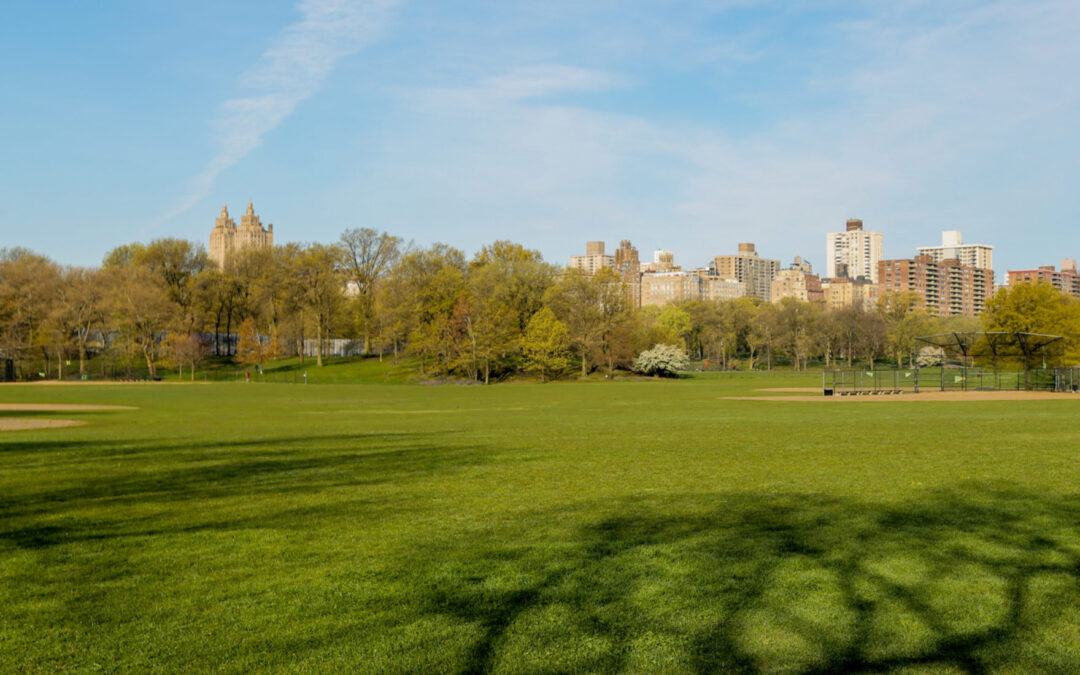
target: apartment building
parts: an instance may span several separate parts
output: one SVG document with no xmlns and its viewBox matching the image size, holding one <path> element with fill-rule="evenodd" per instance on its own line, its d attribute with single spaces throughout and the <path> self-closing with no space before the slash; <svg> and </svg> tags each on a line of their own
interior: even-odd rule
<svg viewBox="0 0 1080 675">
<path fill-rule="evenodd" d="M 1061 271 L 1056 271 L 1054 266 L 1041 266 L 1034 270 L 1009 270 L 1007 274 L 1009 287 L 1017 284 L 1048 283 L 1061 291 L 1080 298 L 1080 276 L 1077 272 L 1077 261 L 1073 259 L 1063 259 L 1061 263 Z"/>
<path fill-rule="evenodd" d="M 964 244 L 962 240 L 962 232 L 958 230 L 943 231 L 941 246 L 918 248 L 919 255 L 929 256 L 933 261 L 938 263 L 948 259 L 956 259 L 964 266 L 986 269 L 993 269 L 993 246 L 978 244 Z"/>
<path fill-rule="evenodd" d="M 994 293 L 994 274 L 992 270 L 964 265 L 955 258 L 944 259 L 938 262 L 928 255 L 920 255 L 908 260 L 884 260 L 879 263 L 880 294 L 915 291 L 923 298 L 920 306 L 932 314 L 943 317 L 956 316 L 976 316 L 984 310 L 986 300 Z"/>
<path fill-rule="evenodd" d="M 871 232 L 863 230 L 863 221 L 859 219 L 848 219 L 845 232 L 834 232 L 826 234 L 826 277 L 831 279 L 842 277 L 853 279 L 863 278 L 873 283 L 878 283 L 878 262 L 883 258 L 883 235 L 879 232 Z"/>
<path fill-rule="evenodd" d="M 710 268 L 710 275 L 722 279 L 733 279 L 743 284 L 745 289 L 744 295 L 769 301 L 772 281 L 781 269 L 779 260 L 760 258 L 753 243 L 739 243 L 737 255 L 716 256 Z"/>
<path fill-rule="evenodd" d="M 615 257 L 605 253 L 605 242 L 601 241 L 594 241 L 586 243 L 586 255 L 570 256 L 570 267 L 574 269 L 578 269 L 590 275 L 594 274 L 604 267 L 612 267 L 615 263 Z"/>
</svg>

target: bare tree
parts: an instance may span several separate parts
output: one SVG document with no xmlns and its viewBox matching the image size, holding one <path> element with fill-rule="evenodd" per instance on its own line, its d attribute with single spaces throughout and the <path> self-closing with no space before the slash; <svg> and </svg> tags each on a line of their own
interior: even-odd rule
<svg viewBox="0 0 1080 675">
<path fill-rule="evenodd" d="M 401 243 L 400 238 L 368 228 L 353 228 L 345 231 L 341 236 L 339 243 L 344 273 L 348 276 L 349 293 L 354 295 L 354 319 L 358 330 L 363 337 L 365 354 L 369 349 L 371 337 L 375 326 L 374 308 L 375 302 L 375 288 L 378 280 L 382 278 L 401 255 Z"/>
</svg>

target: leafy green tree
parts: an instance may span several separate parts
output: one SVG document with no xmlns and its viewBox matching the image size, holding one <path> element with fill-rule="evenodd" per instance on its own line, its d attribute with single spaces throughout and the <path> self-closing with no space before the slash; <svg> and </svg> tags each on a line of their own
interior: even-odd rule
<svg viewBox="0 0 1080 675">
<path fill-rule="evenodd" d="M 471 264 L 468 273 L 468 297 L 458 314 L 463 317 L 469 341 L 469 357 L 473 365 L 472 371 L 476 377 L 481 373 L 485 383 L 489 382 L 493 366 L 500 371 L 511 366 L 514 360 L 520 355 L 522 331 L 519 322 L 519 308 L 515 296 L 516 278 L 514 264 L 497 260 L 479 265 Z"/>
<path fill-rule="evenodd" d="M 459 356 L 465 347 L 464 342 L 469 338 L 458 313 L 468 307 L 461 304 L 467 293 L 467 281 L 465 275 L 464 254 L 460 251 L 447 246 L 439 245 L 426 250 L 418 261 L 411 287 L 412 297 L 413 328 L 409 335 L 409 350 L 420 355 L 425 366 L 435 373 L 450 372 L 459 361 Z"/>
<path fill-rule="evenodd" d="M 1008 332 L 1018 336 L 1017 343 L 1021 347 L 1023 367 L 1029 369 L 1042 366 L 1044 355 L 1036 350 L 1018 334 L 1027 333 L 1058 335 L 1065 337 L 1065 358 L 1074 361 L 1080 358 L 1080 300 L 1059 291 L 1049 284 L 1017 284 L 1009 288 L 1002 288 L 988 301 L 981 318 L 986 331 Z"/>
<path fill-rule="evenodd" d="M 622 316 L 627 310 L 625 287 L 619 275 L 609 268 L 605 268 L 593 275 L 586 275 L 577 270 L 567 269 L 559 282 L 552 286 L 544 296 L 544 303 L 553 310 L 558 318 L 565 323 L 572 345 L 580 359 L 582 376 L 588 375 L 594 357 L 601 361 L 606 360 L 606 353 L 613 351 L 608 341 L 609 336 L 614 337 L 613 328 L 622 320 Z"/>
<path fill-rule="evenodd" d="M 929 315 L 920 306 L 923 302 L 921 295 L 916 292 L 908 291 L 900 293 L 887 293 L 878 300 L 878 313 L 883 316 L 887 324 L 887 335 L 888 347 L 896 359 L 897 367 L 902 369 L 905 356 L 910 367 L 913 362 L 917 349 L 916 338 L 928 334 L 931 324 Z"/>
<path fill-rule="evenodd" d="M 568 369 L 569 364 L 568 352 L 570 345 L 570 341 L 567 329 L 550 308 L 545 307 L 538 311 L 530 320 L 523 339 L 523 350 L 527 369 L 539 373 L 542 383 Z"/>
<path fill-rule="evenodd" d="M 605 316 L 601 303 L 601 287 L 594 276 L 587 275 L 578 270 L 569 269 L 564 272 L 563 278 L 549 289 L 544 298 L 545 303 L 565 325 L 572 345 L 580 359 L 582 376 L 587 375 L 589 371 L 589 357 L 598 347 L 603 330 Z"/>
<path fill-rule="evenodd" d="M 662 308 L 657 319 L 659 325 L 671 335 L 677 339 L 679 344 L 688 349 L 689 339 L 694 328 L 690 314 L 681 307 L 674 305 L 668 305 Z"/>
<path fill-rule="evenodd" d="M 727 367 L 729 356 L 734 357 L 744 350 L 750 354 L 750 367 L 753 367 L 755 347 L 751 344 L 750 336 L 752 327 L 760 306 L 753 298 L 740 298 L 735 300 L 721 304 L 720 321 L 718 328 L 719 336 L 724 350 L 723 363 Z"/>
<path fill-rule="evenodd" d="M 555 267 L 544 262 L 541 253 L 510 242 L 500 240 L 482 248 L 469 264 L 470 275 L 475 271 L 481 269 L 497 270 L 496 274 L 501 278 L 500 289 L 500 298 L 513 309 L 519 332 L 523 332 L 532 316 L 543 306 L 545 293 L 554 283 L 558 272 Z"/>
</svg>

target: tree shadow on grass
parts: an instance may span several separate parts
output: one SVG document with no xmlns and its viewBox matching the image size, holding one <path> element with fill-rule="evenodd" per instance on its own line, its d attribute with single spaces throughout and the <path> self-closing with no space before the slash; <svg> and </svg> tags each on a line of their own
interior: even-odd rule
<svg viewBox="0 0 1080 675">
<path fill-rule="evenodd" d="M 115 537 L 286 525 L 328 515 L 343 505 L 376 507 L 376 500 L 334 498 L 332 503 L 238 518 L 199 521 L 199 509 L 189 504 L 212 499 L 242 500 L 247 497 L 296 495 L 349 486 L 360 487 L 389 483 L 402 484 L 439 474 L 463 471 L 492 461 L 492 455 L 480 446 L 447 446 L 436 433 L 396 433 L 269 438 L 202 445 L 195 449 L 184 445 L 154 447 L 169 463 L 136 463 L 132 470 L 91 475 L 60 487 L 45 485 L 0 496 L 0 539 L 21 548 L 44 548 L 58 544 Z M 124 517 L 124 506 L 175 505 L 179 513 L 188 513 L 196 523 L 162 528 L 160 516 Z M 113 449 L 108 441 L 42 443 L 49 449 L 77 450 L 78 457 L 92 452 L 108 455 Z M 117 514 L 95 519 L 69 517 L 56 524 L 58 515 L 104 505 Z"/>
<path fill-rule="evenodd" d="M 519 543 L 462 542 L 475 550 L 443 549 L 419 576 L 430 587 L 410 612 L 446 617 L 482 630 L 458 669 L 470 672 L 743 672 L 747 673 L 924 672 L 988 673 L 1003 668 L 1019 672 L 1080 672 L 1080 499 L 1035 494 L 1005 486 L 974 485 L 895 505 L 801 495 L 749 495 L 637 500 L 597 507 L 617 514 L 597 518 L 578 512 L 545 514 L 579 523 L 565 539 L 535 541 L 521 531 Z"/>
</svg>

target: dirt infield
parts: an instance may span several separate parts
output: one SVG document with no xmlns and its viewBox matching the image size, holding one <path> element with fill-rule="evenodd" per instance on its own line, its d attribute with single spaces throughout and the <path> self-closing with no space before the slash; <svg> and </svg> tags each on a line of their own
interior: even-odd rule
<svg viewBox="0 0 1080 675">
<path fill-rule="evenodd" d="M 7 412 L 77 412 L 123 410 L 136 410 L 131 406 L 75 404 L 23 403 L 0 403 L 0 413 Z M 86 425 L 85 421 L 62 419 L 48 419 L 29 417 L 9 417 L 0 415 L 0 432 L 7 431 L 68 427 Z"/>
<path fill-rule="evenodd" d="M 0 417 L 0 432 L 52 428 L 81 426 L 87 423 L 83 421 L 60 419 L 47 419 L 31 418 L 9 417 Z"/>
<path fill-rule="evenodd" d="M 823 389 L 820 387 L 789 387 L 785 388 L 767 388 L 759 389 L 756 391 L 783 393 L 820 393 Z"/>
<path fill-rule="evenodd" d="M 76 404 L 23 403 L 0 403 L 0 412 L 44 412 L 67 411 L 93 411 L 116 410 L 133 410 L 137 408 L 130 406 L 104 405 Z"/>
<path fill-rule="evenodd" d="M 878 402 L 969 401 L 973 402 L 988 401 L 1026 401 L 1073 400 L 1080 401 L 1080 396 L 1075 394 L 1034 391 L 951 391 L 945 392 L 935 391 L 933 392 L 907 393 L 896 395 L 865 395 L 831 396 L 816 395 L 790 396 L 722 397 L 723 400 L 759 401 L 780 402 Z M 819 388 L 812 390 L 820 392 Z"/>
<path fill-rule="evenodd" d="M 0 387 L 47 386 L 125 386 L 140 385 L 144 386 L 153 385 L 179 385 L 208 384 L 203 380 L 187 381 L 160 381 L 138 380 L 38 380 L 34 381 L 6 382 L 0 383 Z"/>
</svg>

